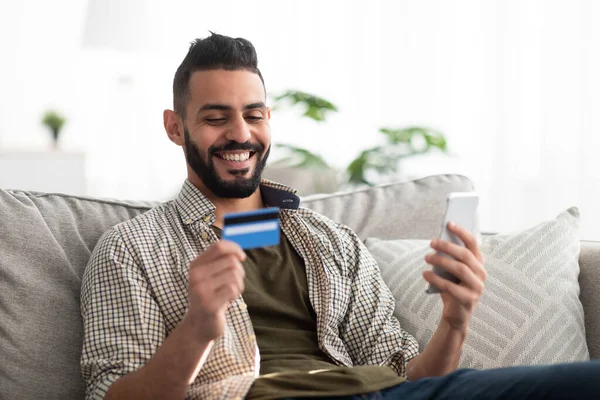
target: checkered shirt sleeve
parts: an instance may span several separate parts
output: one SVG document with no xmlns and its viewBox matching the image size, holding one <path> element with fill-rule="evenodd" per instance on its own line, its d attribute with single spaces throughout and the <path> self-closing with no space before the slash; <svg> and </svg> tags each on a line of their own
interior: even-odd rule
<svg viewBox="0 0 600 400">
<path fill-rule="evenodd" d="M 86 399 L 103 399 L 110 386 L 119 378 L 138 369 L 148 361 L 166 337 L 165 325 L 161 311 L 153 298 L 152 293 L 144 274 L 125 245 L 118 231 L 112 228 L 103 235 L 94 251 L 84 275 L 81 296 L 82 309 L 85 337 L 81 361 L 82 373 L 87 385 Z"/>
</svg>

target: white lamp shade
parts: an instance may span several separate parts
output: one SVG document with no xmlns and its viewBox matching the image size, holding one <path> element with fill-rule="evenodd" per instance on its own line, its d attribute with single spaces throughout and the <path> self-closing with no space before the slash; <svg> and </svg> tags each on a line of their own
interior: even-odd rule
<svg viewBox="0 0 600 400">
<path fill-rule="evenodd" d="M 144 50 L 150 48 L 150 22 L 147 1 L 141 0 L 89 0 L 88 8 L 85 22 L 82 47 L 86 49 L 94 49 L 128 51 Z"/>
</svg>

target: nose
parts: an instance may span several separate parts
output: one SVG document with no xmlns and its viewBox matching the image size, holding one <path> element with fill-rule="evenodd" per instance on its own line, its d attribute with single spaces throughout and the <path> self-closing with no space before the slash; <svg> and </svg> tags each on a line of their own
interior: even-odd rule
<svg viewBox="0 0 600 400">
<path fill-rule="evenodd" d="M 230 128 L 227 132 L 226 136 L 228 140 L 235 141 L 239 143 L 244 143 L 248 142 L 251 138 L 251 133 L 248 124 L 243 117 L 240 116 L 233 121 Z"/>
</svg>

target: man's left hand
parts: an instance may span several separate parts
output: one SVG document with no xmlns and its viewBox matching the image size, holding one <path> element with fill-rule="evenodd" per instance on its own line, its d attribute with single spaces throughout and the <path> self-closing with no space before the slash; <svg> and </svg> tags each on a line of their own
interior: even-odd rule
<svg viewBox="0 0 600 400">
<path fill-rule="evenodd" d="M 431 247 L 438 252 L 444 253 L 454 258 L 453 259 L 437 254 L 428 254 L 425 259 L 429 264 L 438 266 L 455 276 L 460 280 L 458 284 L 442 278 L 430 270 L 424 272 L 423 276 L 426 281 L 439 288 L 443 302 L 442 320 L 449 324 L 451 328 L 461 331 L 466 332 L 471 316 L 475 309 L 483 292 L 485 279 L 487 274 L 484 268 L 484 259 L 476 239 L 469 231 L 453 223 L 448 223 L 448 229 L 460 238 L 466 247 L 435 239 L 431 243 Z"/>
</svg>

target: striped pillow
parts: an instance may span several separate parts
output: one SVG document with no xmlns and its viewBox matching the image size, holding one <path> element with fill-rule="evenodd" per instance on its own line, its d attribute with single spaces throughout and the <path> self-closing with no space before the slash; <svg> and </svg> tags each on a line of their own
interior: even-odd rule
<svg viewBox="0 0 600 400">
<path fill-rule="evenodd" d="M 522 232 L 484 237 L 480 246 L 485 257 L 488 274 L 485 291 L 471 321 L 469 334 L 463 350 L 460 367 L 483 369 L 517 365 L 527 365 L 582 361 L 590 359 L 585 336 L 583 310 L 579 297 L 578 274 L 579 240 L 578 236 L 579 214 L 575 207 L 560 214 L 555 220 L 548 221 Z M 425 294 L 426 285 L 420 274 L 429 267 L 424 261 L 425 254 L 431 251 L 428 240 L 383 240 L 372 238 L 366 241 L 367 246 L 377 261 L 383 278 L 396 299 L 395 314 L 404 329 L 415 336 L 422 350 L 436 328 L 443 308 L 440 296 Z"/>
</svg>

